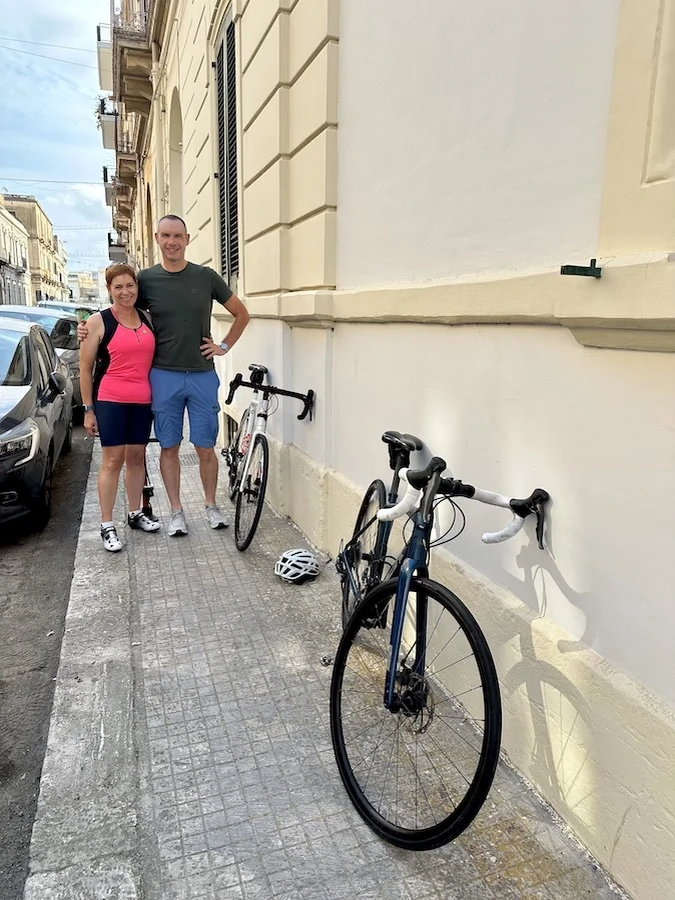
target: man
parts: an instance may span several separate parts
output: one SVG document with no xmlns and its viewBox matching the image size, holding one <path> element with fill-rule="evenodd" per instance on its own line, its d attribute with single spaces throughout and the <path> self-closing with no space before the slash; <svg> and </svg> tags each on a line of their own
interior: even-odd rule
<svg viewBox="0 0 675 900">
<path fill-rule="evenodd" d="M 155 237 L 162 255 L 162 263 L 138 273 L 139 296 L 137 306 L 151 314 L 156 340 L 156 351 L 150 376 L 155 433 L 161 446 L 160 469 L 171 507 L 171 515 L 168 530 L 170 536 L 187 535 L 187 526 L 180 496 L 180 472 L 179 449 L 183 436 L 183 419 L 187 408 L 191 439 L 199 459 L 200 474 L 205 496 L 206 517 L 212 529 L 224 528 L 229 524 L 216 503 L 218 460 L 215 451 L 218 429 L 218 381 L 213 357 L 225 355 L 241 336 L 250 318 L 246 308 L 214 270 L 188 262 L 184 257 L 190 238 L 184 221 L 176 215 L 166 215 L 159 221 Z M 217 345 L 210 336 L 210 320 L 213 300 L 224 306 L 233 315 L 234 320 L 224 341 Z M 87 337 L 86 324 L 78 325 L 78 336 Z"/>
</svg>

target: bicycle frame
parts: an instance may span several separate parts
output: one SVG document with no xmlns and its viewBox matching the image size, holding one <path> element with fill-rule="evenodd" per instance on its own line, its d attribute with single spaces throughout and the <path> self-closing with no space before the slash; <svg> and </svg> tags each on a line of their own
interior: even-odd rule
<svg viewBox="0 0 675 900">
<path fill-rule="evenodd" d="M 271 395 L 262 389 L 263 395 L 260 399 L 258 389 L 254 390 L 253 398 L 246 413 L 247 419 L 245 430 L 245 435 L 249 440 L 244 459 L 237 478 L 237 492 L 242 492 L 249 472 L 254 443 L 256 435 L 266 435 L 270 401 Z"/>
<path fill-rule="evenodd" d="M 384 703 L 387 709 L 396 711 L 396 676 L 411 583 L 415 573 L 425 578 L 429 575 L 427 563 L 432 524 L 431 516 L 421 510 L 415 514 L 413 534 L 396 564 L 398 570 L 397 581 L 397 591 L 392 624 L 390 659 L 385 682 Z M 417 674 L 423 674 L 426 664 L 426 644 L 427 610 L 426 597 L 418 598 L 418 606 L 415 621 L 415 657 L 413 669 Z"/>
<path fill-rule="evenodd" d="M 397 579 L 397 590 L 392 623 L 390 658 L 385 680 L 384 705 L 388 710 L 397 711 L 396 679 L 401 645 L 411 583 L 415 573 L 424 578 L 429 576 L 427 563 L 433 522 L 432 505 L 440 480 L 440 474 L 433 477 L 425 492 L 425 497 L 413 519 L 414 525 L 412 536 L 397 558 L 392 570 L 392 578 Z M 417 674 L 423 673 L 426 665 L 427 606 L 425 597 L 419 597 L 416 617 L 415 654 L 413 669 Z M 393 522 L 383 522 L 378 544 L 384 561 Z M 400 480 L 397 467 L 394 472 L 387 500 L 393 504 L 397 499 Z M 351 566 L 347 564 L 346 573 L 355 595 L 361 597 Z M 373 523 L 372 519 L 349 543 L 357 541 L 361 534 Z"/>
</svg>

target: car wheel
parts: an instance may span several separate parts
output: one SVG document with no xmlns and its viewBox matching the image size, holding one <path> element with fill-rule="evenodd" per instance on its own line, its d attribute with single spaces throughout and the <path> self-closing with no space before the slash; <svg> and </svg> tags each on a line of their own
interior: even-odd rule
<svg viewBox="0 0 675 900">
<path fill-rule="evenodd" d="M 51 512 L 53 463 L 51 455 L 48 458 L 42 483 L 39 494 L 33 505 L 33 520 L 38 529 L 43 529 L 47 524 L 50 518 Z"/>
</svg>

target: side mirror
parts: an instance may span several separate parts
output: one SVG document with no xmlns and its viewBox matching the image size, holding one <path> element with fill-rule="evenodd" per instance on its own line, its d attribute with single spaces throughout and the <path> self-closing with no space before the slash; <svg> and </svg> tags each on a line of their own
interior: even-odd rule
<svg viewBox="0 0 675 900">
<path fill-rule="evenodd" d="M 51 374 L 50 378 L 50 382 L 52 387 L 58 394 L 64 393 L 67 385 L 67 381 L 65 377 L 61 372 L 56 371 Z"/>
</svg>

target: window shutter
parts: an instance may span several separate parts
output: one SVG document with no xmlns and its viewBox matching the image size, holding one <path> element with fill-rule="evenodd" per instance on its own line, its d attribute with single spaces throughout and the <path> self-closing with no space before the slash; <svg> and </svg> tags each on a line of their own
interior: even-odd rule
<svg viewBox="0 0 675 900">
<path fill-rule="evenodd" d="M 220 227 L 221 251 L 221 269 L 223 276 L 229 282 L 239 271 L 238 214 L 238 176 L 237 138 L 235 26 L 231 22 L 226 29 L 225 39 L 219 50 L 216 62 L 217 93 L 218 147 Z"/>
<path fill-rule="evenodd" d="M 224 44 L 221 44 L 217 57 L 216 64 L 217 88 L 217 119 L 218 141 L 219 194 L 220 250 L 220 262 L 222 275 L 227 280 L 228 261 L 226 232 L 227 226 L 226 180 L 225 165 L 225 92 L 224 69 Z"/>
</svg>

